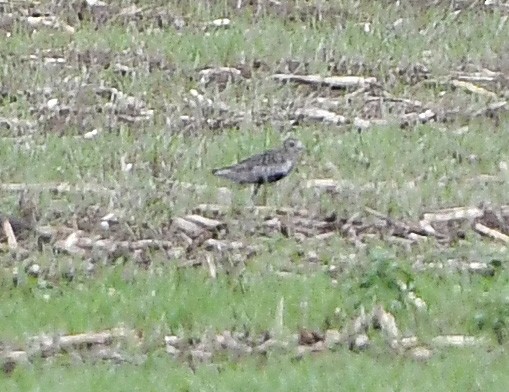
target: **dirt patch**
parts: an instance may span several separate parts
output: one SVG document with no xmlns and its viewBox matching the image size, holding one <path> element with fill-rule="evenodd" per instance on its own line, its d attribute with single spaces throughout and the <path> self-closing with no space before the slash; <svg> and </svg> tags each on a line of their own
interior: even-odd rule
<svg viewBox="0 0 509 392">
<path fill-rule="evenodd" d="M 409 221 L 398 219 L 368 208 L 364 212 L 348 217 L 341 217 L 336 213 L 322 214 L 288 208 L 252 207 L 237 211 L 233 216 L 230 207 L 204 204 L 196 207 L 189 214 L 171 218 L 157 228 L 151 222 L 135 221 L 96 205 L 77 210 L 72 216 L 60 218 L 58 213 L 54 214 L 55 225 L 40 227 L 33 221 L 5 215 L 4 220 L 10 223 L 15 238 L 9 242 L 8 248 L 27 260 L 27 268 L 32 268 L 35 262 L 29 262 L 43 246 L 50 246 L 54 252 L 72 255 L 92 263 L 114 263 L 118 258 L 131 259 L 146 267 L 157 253 L 164 259 L 176 259 L 181 267 L 203 266 L 214 276 L 228 264 L 243 265 L 255 255 L 263 251 L 263 238 L 281 236 L 294 239 L 296 243 L 326 244 L 331 240 L 340 238 L 357 248 L 364 248 L 374 241 L 382 240 L 409 250 L 425 241 L 439 248 L 453 246 L 467 237 L 478 236 L 502 243 L 509 243 L 509 206 L 494 208 L 489 206 L 449 208 L 423 214 L 419 221 Z M 319 260 L 319 255 L 309 253 L 301 256 L 312 264 Z M 477 267 L 479 274 L 492 269 L 487 261 L 483 267 Z M 37 274 L 47 278 L 49 270 L 37 267 Z M 421 263 L 416 268 L 421 270 L 427 267 Z M 323 181 L 312 183 L 324 187 Z M 59 191 L 71 191 L 62 186 Z M 9 188 L 8 184 L 3 184 L 4 190 Z"/>
</svg>

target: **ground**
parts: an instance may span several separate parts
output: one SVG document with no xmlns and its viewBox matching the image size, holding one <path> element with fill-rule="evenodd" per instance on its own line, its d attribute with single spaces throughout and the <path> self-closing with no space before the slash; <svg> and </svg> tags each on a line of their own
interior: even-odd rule
<svg viewBox="0 0 509 392">
<path fill-rule="evenodd" d="M 0 87 L 0 131 L 2 236 L 0 286 L 1 319 L 0 343 L 1 391 L 123 390 L 337 390 L 507 390 L 509 271 L 506 264 L 509 238 L 508 176 L 509 4 L 493 1 L 220 1 L 87 1 L 0 2 L 0 55 L 3 75 Z M 294 173 L 265 189 L 253 203 L 250 189 L 213 176 L 211 171 L 280 144 L 291 134 L 307 147 Z"/>
</svg>

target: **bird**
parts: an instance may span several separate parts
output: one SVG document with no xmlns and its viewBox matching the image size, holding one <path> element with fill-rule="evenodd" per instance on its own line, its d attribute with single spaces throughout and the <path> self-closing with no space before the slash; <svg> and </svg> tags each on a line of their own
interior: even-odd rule
<svg viewBox="0 0 509 392">
<path fill-rule="evenodd" d="M 282 147 L 268 150 L 245 159 L 233 165 L 212 170 L 212 174 L 216 176 L 225 178 L 240 184 L 255 184 L 252 198 L 255 197 L 262 184 L 277 182 L 289 175 L 294 168 L 304 150 L 304 146 L 297 138 L 289 137 L 283 143 Z"/>
</svg>

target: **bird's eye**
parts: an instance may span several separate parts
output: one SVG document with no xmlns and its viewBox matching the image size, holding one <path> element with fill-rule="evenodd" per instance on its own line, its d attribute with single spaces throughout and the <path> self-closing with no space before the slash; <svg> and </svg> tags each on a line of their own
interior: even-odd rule
<svg viewBox="0 0 509 392">
<path fill-rule="evenodd" d="M 295 142 L 292 140 L 290 140 L 288 144 L 290 148 L 291 147 L 295 147 Z"/>
</svg>

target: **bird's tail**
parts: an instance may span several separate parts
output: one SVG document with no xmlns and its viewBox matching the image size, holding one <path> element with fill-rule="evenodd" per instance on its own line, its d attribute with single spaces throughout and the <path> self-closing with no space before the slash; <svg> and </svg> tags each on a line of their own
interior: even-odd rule
<svg viewBox="0 0 509 392">
<path fill-rule="evenodd" d="M 212 170 L 212 174 L 218 176 L 222 176 L 226 175 L 229 171 L 229 168 L 217 168 Z"/>
</svg>

